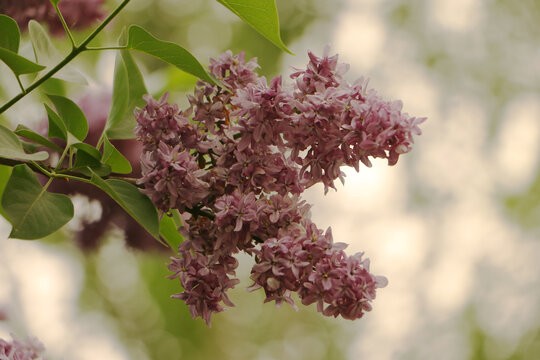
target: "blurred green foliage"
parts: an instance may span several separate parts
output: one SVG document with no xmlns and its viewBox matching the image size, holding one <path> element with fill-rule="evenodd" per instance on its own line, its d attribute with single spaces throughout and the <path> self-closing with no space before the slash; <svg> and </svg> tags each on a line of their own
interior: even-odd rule
<svg viewBox="0 0 540 360">
<path fill-rule="evenodd" d="M 351 339 L 353 334 L 345 334 L 343 321 L 322 318 L 313 307 L 301 307 L 298 312 L 287 306 L 277 310 L 273 304 L 263 304 L 264 296 L 260 291 L 248 294 L 245 288 L 252 283 L 243 275 L 241 283 L 231 293 L 231 298 L 237 306 L 213 317 L 213 325 L 209 329 L 201 319 L 192 320 L 184 303 L 169 296 L 180 291 L 179 282 L 166 279 L 169 273 L 166 267 L 166 257 L 154 254 L 132 253 L 124 248 L 122 242 L 113 236 L 99 251 L 85 257 L 85 286 L 80 299 L 82 310 L 97 310 L 108 315 L 133 359 L 138 359 L 143 351 L 152 359 L 274 359 L 344 359 L 346 352 L 346 345 Z"/>
<path fill-rule="evenodd" d="M 531 330 L 526 333 L 514 343 L 509 343 L 503 339 L 499 339 L 491 336 L 476 323 L 474 319 L 473 311 L 469 313 L 468 321 L 470 353 L 469 360 L 490 360 L 494 359 L 503 360 L 536 360 L 540 358 L 540 328 Z"/>
</svg>

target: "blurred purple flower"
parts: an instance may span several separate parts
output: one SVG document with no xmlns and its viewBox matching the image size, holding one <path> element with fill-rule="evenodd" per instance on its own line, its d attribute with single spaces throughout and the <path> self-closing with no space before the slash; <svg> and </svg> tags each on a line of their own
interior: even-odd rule
<svg viewBox="0 0 540 360">
<path fill-rule="evenodd" d="M 35 337 L 30 337 L 23 341 L 17 339 L 12 335 L 13 340 L 10 342 L 0 338 L 0 360 L 44 360 L 42 354 L 45 350 L 45 348 L 41 342 Z"/>
<path fill-rule="evenodd" d="M 58 36 L 64 34 L 64 28 L 52 4 L 47 0 L 2 0 L 0 3 L 0 13 L 10 16 L 16 21 L 21 29 L 26 30 L 29 21 L 33 19 L 41 23 L 47 23 L 51 33 Z M 102 6 L 105 0 L 62 0 L 59 4 L 59 8 L 69 28 L 78 30 L 87 28 L 104 17 L 104 14 Z"/>
</svg>

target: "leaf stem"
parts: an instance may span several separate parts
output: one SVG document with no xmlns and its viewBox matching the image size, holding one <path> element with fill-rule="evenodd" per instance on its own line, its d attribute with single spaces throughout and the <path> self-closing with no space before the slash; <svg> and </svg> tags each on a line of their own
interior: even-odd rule
<svg viewBox="0 0 540 360">
<path fill-rule="evenodd" d="M 86 46 L 109 24 L 112 20 L 131 0 L 123 0 L 119 6 L 78 46 L 74 46 L 71 51 L 62 61 L 40 78 L 33 83 L 24 91 L 15 96 L 0 108 L 0 115 L 44 82 L 50 78 L 83 51 L 87 50 Z"/>
<path fill-rule="evenodd" d="M 76 180 L 81 181 L 87 183 L 92 183 L 89 179 L 77 176 L 72 175 L 68 175 L 59 173 L 54 173 L 56 174 L 51 174 L 51 177 L 54 178 L 59 178 Z"/>
<path fill-rule="evenodd" d="M 119 50 L 128 49 L 128 47 L 126 46 L 112 46 L 108 47 L 86 47 L 86 49 L 84 50 L 90 51 L 109 50 Z"/>
<path fill-rule="evenodd" d="M 37 171 L 38 170 L 43 174 L 47 176 L 52 177 L 52 172 L 48 171 L 41 166 L 36 162 L 34 161 L 29 162 L 34 166 L 30 166 L 31 169 L 35 171 L 37 168 Z M 36 169 L 34 169 L 33 167 L 35 167 Z"/>
<path fill-rule="evenodd" d="M 56 170 L 52 168 L 41 165 L 34 161 L 28 162 L 4 158 L 0 158 L 0 165 L 14 166 L 22 164 L 28 165 L 33 172 L 38 172 L 48 177 L 73 179 L 88 182 L 90 181 L 90 177 L 69 169 L 61 170 Z M 122 176 L 109 175 L 101 178 L 106 179 L 113 179 L 125 181 L 138 187 L 141 187 L 141 185 L 137 184 L 137 178 L 126 177 Z"/>
<path fill-rule="evenodd" d="M 60 11 L 57 3 L 53 5 L 61 21 L 65 31 L 69 38 L 71 42 L 72 48 L 73 49 L 77 47 L 71 32 L 63 16 Z"/>
<path fill-rule="evenodd" d="M 58 161 L 57 165 L 54 170 L 53 173 L 59 170 L 64 159 L 66 155 L 70 149 L 71 148 L 70 146 L 66 146 L 63 151 Z"/>
<path fill-rule="evenodd" d="M 20 79 L 20 76 L 18 75 L 16 75 L 16 78 L 19 85 L 23 94 L 24 93 L 27 91 L 24 89 L 24 87 Z"/>
<path fill-rule="evenodd" d="M 96 145 L 96 147 L 99 151 L 103 144 L 106 132 L 106 129 L 104 128 Z"/>
</svg>

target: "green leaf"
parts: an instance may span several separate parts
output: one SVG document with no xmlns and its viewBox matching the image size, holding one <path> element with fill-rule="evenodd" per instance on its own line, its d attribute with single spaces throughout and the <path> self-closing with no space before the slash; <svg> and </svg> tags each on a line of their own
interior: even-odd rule
<svg viewBox="0 0 540 360">
<path fill-rule="evenodd" d="M 2 199 L 2 206 L 13 228 L 9 237 L 21 239 L 39 239 L 56 231 L 70 220 L 73 216 L 74 211 L 72 203 L 68 196 L 61 194 L 48 193 L 41 185 L 36 176 L 28 166 L 23 164 L 14 167 L 10 178 L 5 189 Z"/>
<path fill-rule="evenodd" d="M 174 43 L 159 40 L 153 36 L 144 29 L 135 25 L 129 27 L 127 48 L 133 49 L 147 53 L 173 65 L 210 83 L 218 86 L 218 82 L 209 75 L 195 57 L 184 48 Z"/>
<path fill-rule="evenodd" d="M 25 126 L 21 124 L 19 124 L 14 132 L 19 136 L 35 142 L 42 145 L 60 152 L 62 152 L 62 148 L 57 145 L 41 135 L 37 133 Z"/>
<path fill-rule="evenodd" d="M 6 15 L 0 14 L 0 29 L 2 29 L 2 32 L 0 32 L 0 47 L 11 51 L 18 54 L 19 45 L 20 41 L 20 31 L 18 26 L 15 20 Z"/>
<path fill-rule="evenodd" d="M 105 192 L 113 199 L 131 216 L 156 239 L 160 242 L 159 235 L 159 221 L 156 209 L 151 201 L 147 196 L 140 192 L 138 188 L 128 182 L 114 179 L 104 180 L 94 173 L 91 178 L 91 182 Z"/>
<path fill-rule="evenodd" d="M 128 174 L 132 172 L 132 168 L 130 163 L 114 146 L 106 136 L 104 139 L 104 144 L 102 161 L 106 164 L 110 165 L 112 172 L 122 174 Z"/>
<path fill-rule="evenodd" d="M 56 7 L 61 0 L 50 0 L 51 4 Z"/>
<path fill-rule="evenodd" d="M 136 121 L 133 116 L 128 115 L 127 110 L 129 99 L 129 83 L 127 71 L 125 63 L 120 54 L 118 54 L 116 58 L 113 82 L 113 91 L 110 110 L 105 128 L 105 134 L 112 138 L 132 138 L 135 136 L 133 130 L 134 130 Z"/>
<path fill-rule="evenodd" d="M 67 130 L 66 126 L 60 117 L 46 104 L 44 104 L 47 113 L 49 126 L 48 133 L 49 138 L 55 137 L 63 140 L 67 140 Z"/>
<path fill-rule="evenodd" d="M 88 122 L 82 110 L 71 100 L 62 96 L 49 94 L 48 96 L 55 106 L 60 117 L 66 126 L 67 130 L 79 140 L 82 141 L 86 138 L 88 131 Z"/>
<path fill-rule="evenodd" d="M 29 142 L 22 140 L 19 139 L 22 145 L 25 152 L 28 153 L 35 153 L 38 149 L 40 146 L 41 145 L 31 142 Z"/>
<path fill-rule="evenodd" d="M 98 149 L 91 145 L 86 143 L 79 142 L 72 145 L 72 147 L 76 149 L 86 153 L 87 154 L 91 157 L 99 161 L 101 158 L 101 154 Z"/>
<path fill-rule="evenodd" d="M 5 188 L 10 177 L 11 176 L 12 168 L 11 166 L 0 165 L 0 199 L 2 198 Z M 0 215 L 4 217 L 5 218 L 7 218 L 7 216 L 0 203 Z"/>
<path fill-rule="evenodd" d="M 129 51 L 123 49 L 116 57 L 111 107 L 106 126 L 106 133 L 109 139 L 129 139 L 135 137 L 134 130 L 136 123 L 133 113 L 135 107 L 144 107 L 145 103 L 142 96 L 148 93 L 142 75 L 139 70 Z M 123 34 L 119 42 L 122 42 Z"/>
<path fill-rule="evenodd" d="M 37 61 L 50 69 L 55 66 L 64 59 L 65 56 L 61 55 L 59 51 L 54 46 L 47 32 L 39 23 L 31 19 L 28 25 L 28 29 Z M 87 84 L 86 78 L 77 70 L 68 64 L 55 74 L 54 78 L 80 84 Z"/>
<path fill-rule="evenodd" d="M 71 170 L 79 171 L 85 175 L 90 176 L 93 174 L 88 169 L 89 166 L 94 172 L 100 176 L 105 176 L 110 174 L 111 170 L 110 166 L 101 162 L 101 153 L 94 147 L 85 143 L 79 142 L 72 145 L 72 148 L 77 149 L 76 158 L 75 164 Z"/>
<path fill-rule="evenodd" d="M 275 0 L 216 0 L 227 8 L 241 19 L 252 27 L 267 39 L 282 50 L 292 54 L 292 53 L 284 44 L 281 39 L 280 33 L 279 20 Z"/>
<path fill-rule="evenodd" d="M 173 210 L 173 213 L 169 214 L 165 214 L 160 221 L 159 226 L 159 231 L 161 236 L 165 241 L 173 250 L 177 250 L 179 246 L 182 242 L 184 240 L 178 229 L 182 224 L 177 210 Z"/>
<path fill-rule="evenodd" d="M 12 51 L 0 47 L 0 58 L 13 72 L 16 75 L 28 74 L 38 72 L 46 67 L 33 62 L 19 55 Z"/>
<path fill-rule="evenodd" d="M 42 161 L 48 158 L 49 154 L 45 151 L 41 151 L 36 153 L 29 154 L 25 152 L 21 143 L 17 136 L 10 130 L 4 126 L 0 125 L 0 157 L 8 159 L 24 161 Z"/>
</svg>

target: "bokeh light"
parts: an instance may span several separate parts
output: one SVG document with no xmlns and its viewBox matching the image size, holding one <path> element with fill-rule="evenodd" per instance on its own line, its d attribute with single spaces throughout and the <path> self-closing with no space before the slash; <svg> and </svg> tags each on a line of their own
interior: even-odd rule
<svg viewBox="0 0 540 360">
<path fill-rule="evenodd" d="M 296 56 L 284 55 L 213 1 L 134 1 L 114 26 L 115 30 L 134 21 L 164 38 L 185 45 L 202 60 L 229 48 L 258 57 L 264 75 L 289 74 L 291 67 L 304 67 L 308 49 L 320 54 L 327 44 L 350 66 L 348 81 L 364 75 L 384 98 L 401 98 L 408 114 L 428 118 L 411 154 L 402 157 L 397 165 L 389 168 L 384 161 L 374 161 L 373 168 L 345 169 L 345 185 L 325 195 L 322 185 L 313 187 L 304 196 L 313 205 L 312 218 L 322 229 L 331 226 L 335 240 L 349 243 L 348 254 L 364 251 L 374 273 L 387 276 L 390 285 L 378 291 L 373 311 L 357 322 L 323 318 L 311 307 L 275 309 L 272 304 L 263 304 L 263 294 L 246 292 L 252 259 L 241 256 L 240 285 L 231 292 L 235 307 L 215 317 L 210 330 L 199 319 L 192 320 L 184 304 L 168 297 L 179 290 L 166 276 L 167 255 L 137 251 L 126 247 L 121 229 L 111 227 L 103 244 L 93 253 L 84 253 L 71 242 L 72 232 L 81 226 L 80 221 L 38 243 L 7 239 L 9 228 L 7 221 L 0 222 L 0 313 L 8 315 L 0 324 L 0 337 L 7 338 L 9 333 L 38 335 L 53 359 L 344 359 L 527 359 L 540 359 L 540 261 L 540 68 L 540 4 L 535 0 L 512 1 L 502 0 L 294 1 L 278 1 L 284 40 Z M 195 80 L 147 57 L 137 57 L 153 95 L 169 90 L 180 105 Z M 105 53 L 78 63 L 92 79 L 91 88 L 110 88 L 115 54 Z M 4 119 L 13 123 L 23 118 L 36 124 L 42 116 L 37 95 L 17 105 Z M 18 90 L 1 66 L 0 99 L 5 99 Z M 79 219 L 98 215 L 91 202 L 75 196 Z M 113 30 L 100 41 L 114 42 Z M 76 85 L 72 92 L 81 94 L 87 89 Z"/>
</svg>

